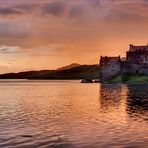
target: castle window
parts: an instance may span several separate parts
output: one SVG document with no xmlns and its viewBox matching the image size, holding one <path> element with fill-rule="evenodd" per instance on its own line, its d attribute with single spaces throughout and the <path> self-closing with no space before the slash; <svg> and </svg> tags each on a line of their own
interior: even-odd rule
<svg viewBox="0 0 148 148">
<path fill-rule="evenodd" d="M 136 70 L 136 74 L 139 74 L 139 70 Z"/>
</svg>

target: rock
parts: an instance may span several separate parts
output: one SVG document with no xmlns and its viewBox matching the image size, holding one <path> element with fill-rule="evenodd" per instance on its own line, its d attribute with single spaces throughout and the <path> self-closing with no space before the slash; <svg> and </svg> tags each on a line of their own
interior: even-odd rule
<svg viewBox="0 0 148 148">
<path fill-rule="evenodd" d="M 92 83 L 94 82 L 90 79 L 84 79 L 80 81 L 82 82 L 80 83 Z"/>
<path fill-rule="evenodd" d="M 101 81 L 99 79 L 95 79 L 91 81 L 93 81 L 93 83 L 99 83 Z"/>
</svg>

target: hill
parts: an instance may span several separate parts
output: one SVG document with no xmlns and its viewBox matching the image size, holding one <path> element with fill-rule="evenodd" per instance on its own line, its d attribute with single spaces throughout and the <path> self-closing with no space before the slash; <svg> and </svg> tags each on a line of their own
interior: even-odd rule
<svg viewBox="0 0 148 148">
<path fill-rule="evenodd" d="M 29 71 L 16 73 L 12 73 L 2 74 L 0 75 L 0 79 L 98 79 L 99 77 L 99 65 L 81 65 L 79 66 L 67 69 L 55 70 L 49 70 L 33 71 Z"/>
<path fill-rule="evenodd" d="M 61 67 L 56 70 L 64 70 L 73 68 L 81 66 L 79 65 L 81 64 L 73 63 L 72 64 L 62 67 Z"/>
</svg>

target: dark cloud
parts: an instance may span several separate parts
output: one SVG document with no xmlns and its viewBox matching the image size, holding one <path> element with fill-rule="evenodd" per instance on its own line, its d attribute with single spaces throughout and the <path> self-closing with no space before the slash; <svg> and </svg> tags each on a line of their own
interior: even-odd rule
<svg viewBox="0 0 148 148">
<path fill-rule="evenodd" d="M 30 12 L 34 11 L 41 6 L 37 4 L 33 4 L 29 3 L 31 4 L 22 4 L 14 6 L 15 8 L 25 12 Z"/>
<path fill-rule="evenodd" d="M 136 14 L 133 12 L 127 12 L 119 10 L 114 10 L 113 8 L 107 16 L 106 16 L 105 20 L 110 21 L 115 21 L 113 22 L 119 21 L 123 21 L 121 22 L 125 21 L 132 22 L 130 21 L 135 21 L 140 20 L 138 21 L 142 20 L 141 21 L 145 18 L 147 17 L 145 17 L 140 14 Z"/>
<path fill-rule="evenodd" d="M 87 0 L 90 2 L 95 4 L 99 4 L 100 5 L 102 1 L 103 0 Z"/>
<path fill-rule="evenodd" d="M 46 15 L 51 14 L 57 16 L 63 15 L 64 11 L 65 13 L 66 6 L 66 2 L 64 1 L 55 1 L 53 2 L 44 4 L 43 8 L 42 9 L 43 14 Z"/>
<path fill-rule="evenodd" d="M 30 13 L 34 11 L 38 8 L 39 8 L 39 5 L 35 4 L 30 4 L 32 3 L 28 4 L 22 3 L 23 4 L 15 5 L 8 6 L 6 7 L 7 6 L 3 7 L 5 6 L 0 6 L 0 15 L 5 17 L 5 16 L 9 17 L 10 16 L 19 16 L 24 15 L 28 13 Z"/>
<path fill-rule="evenodd" d="M 102 5 L 102 0 L 87 0 L 88 3 L 95 8 L 101 7 Z"/>
<path fill-rule="evenodd" d="M 19 15 L 23 14 L 23 11 L 19 9 L 15 8 L 10 8 L 12 7 L 8 8 L 10 7 L 1 7 L 0 10 L 0 15 Z"/>
<path fill-rule="evenodd" d="M 23 22 L 18 21 L 20 20 L 16 21 L 13 21 L 13 22 L 1 20 L 0 23 L 0 37 L 3 38 L 11 38 L 15 39 L 16 38 L 20 39 L 28 37 L 30 34 L 30 30 L 31 26 L 30 23 L 26 22 L 25 23 Z"/>
<path fill-rule="evenodd" d="M 110 7 L 110 11 L 108 13 L 107 17 L 104 19 L 115 22 L 118 21 L 122 21 L 122 22 L 126 21 L 128 22 L 139 21 L 139 23 L 147 20 L 148 18 L 148 3 L 144 0 L 139 1 L 139 0 L 132 1 L 128 0 L 123 1 L 123 0 L 119 1 L 116 1 L 116 3 L 112 3 L 114 4 Z"/>
<path fill-rule="evenodd" d="M 0 49 L 0 53 L 7 53 L 8 52 L 8 48 L 4 47 L 3 48 L 1 47 Z"/>
<path fill-rule="evenodd" d="M 19 47 L 15 46 L 1 46 L 0 49 L 0 53 L 3 54 L 9 54 L 21 52 L 19 50 Z"/>
<path fill-rule="evenodd" d="M 75 5 L 74 7 L 73 5 L 69 11 L 69 17 L 72 18 L 77 18 L 82 16 L 83 14 L 84 16 L 84 11 L 85 11 L 84 7 L 81 5 Z"/>
</svg>

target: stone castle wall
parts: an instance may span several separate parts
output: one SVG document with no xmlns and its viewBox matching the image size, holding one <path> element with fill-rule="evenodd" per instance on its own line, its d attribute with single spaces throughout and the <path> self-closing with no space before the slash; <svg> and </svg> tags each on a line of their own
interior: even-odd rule
<svg viewBox="0 0 148 148">
<path fill-rule="evenodd" d="M 118 57 L 102 57 L 101 55 L 100 62 L 100 81 L 104 82 L 105 81 L 110 78 L 119 74 L 128 73 L 139 74 L 143 74 L 148 75 L 148 45 L 146 46 L 136 46 L 130 45 L 130 47 L 129 51 L 127 51 L 126 57 L 126 61 L 121 61 L 120 56 Z"/>
<path fill-rule="evenodd" d="M 120 57 L 110 57 L 112 58 L 105 57 L 101 57 L 100 62 L 100 81 L 102 81 L 102 82 L 108 79 L 109 78 L 114 76 L 115 75 L 119 74 L 121 70 L 121 66 Z"/>
</svg>

